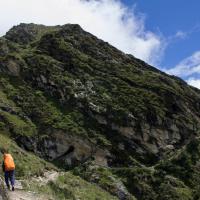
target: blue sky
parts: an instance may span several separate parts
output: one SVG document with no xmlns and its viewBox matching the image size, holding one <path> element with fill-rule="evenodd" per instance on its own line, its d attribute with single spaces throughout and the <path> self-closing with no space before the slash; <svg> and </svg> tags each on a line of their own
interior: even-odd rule
<svg viewBox="0 0 200 200">
<path fill-rule="evenodd" d="M 121 50 L 143 60 L 152 65 L 167 73 L 181 77 L 191 85 L 200 88 L 200 46 L 199 42 L 200 26 L 200 0 L 108 0 L 27 0 L 0 0 L 0 36 L 4 35 L 11 27 L 20 23 L 32 23 L 48 25 L 61 25 L 69 23 L 78 24 L 85 30 L 93 34 Z"/>
<path fill-rule="evenodd" d="M 200 45 L 199 41 L 200 37 L 200 1 L 198 0 L 163 0 L 123 0 L 124 3 L 130 7 L 136 4 L 136 12 L 145 14 L 145 23 L 146 29 L 162 34 L 166 39 L 169 43 L 165 51 L 163 58 L 160 63 L 163 67 L 167 68 L 175 66 L 179 62 L 185 58 L 189 56 L 194 52 L 200 50 Z M 174 37 L 179 32 L 186 34 L 182 37 Z"/>
</svg>

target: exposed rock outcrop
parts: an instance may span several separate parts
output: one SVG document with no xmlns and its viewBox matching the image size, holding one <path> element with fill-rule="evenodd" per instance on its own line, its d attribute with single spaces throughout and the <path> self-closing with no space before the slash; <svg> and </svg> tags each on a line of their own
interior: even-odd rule
<svg viewBox="0 0 200 200">
<path fill-rule="evenodd" d="M 69 167 L 76 166 L 81 163 L 83 163 L 90 159 L 94 159 L 98 165 L 108 166 L 107 160 L 107 156 L 108 158 L 110 155 L 108 151 L 95 146 L 96 145 L 92 143 L 86 139 L 79 137 L 75 135 L 70 135 L 60 130 L 58 130 L 52 129 L 47 131 L 48 135 L 41 138 L 21 137 L 18 138 L 18 142 L 26 149 L 30 151 L 33 151 L 42 157 L 50 161 L 58 162 L 62 163 L 61 165 L 66 168 Z"/>
<path fill-rule="evenodd" d="M 8 195 L 6 190 L 4 184 L 3 180 L 0 178 L 0 200 L 8 200 Z"/>
</svg>

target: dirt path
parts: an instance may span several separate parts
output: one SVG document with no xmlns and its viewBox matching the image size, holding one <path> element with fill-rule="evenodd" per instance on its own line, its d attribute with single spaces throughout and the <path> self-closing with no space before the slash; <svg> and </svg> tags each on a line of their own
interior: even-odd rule
<svg viewBox="0 0 200 200">
<path fill-rule="evenodd" d="M 8 194 L 9 200 L 48 200 L 48 198 L 46 198 L 43 196 L 41 196 L 32 192 L 29 192 L 21 190 L 16 190 L 13 192 L 9 191 Z"/>
<path fill-rule="evenodd" d="M 38 182 L 38 183 L 40 186 L 45 185 L 49 182 L 51 181 L 55 181 L 58 177 L 58 176 L 62 174 L 63 173 L 59 173 L 55 171 L 47 171 L 46 173 L 45 171 L 42 177 L 41 176 L 37 177 L 33 177 L 32 180 L 36 182 Z"/>
<path fill-rule="evenodd" d="M 15 189 L 15 191 L 8 191 L 8 194 L 9 200 L 50 200 L 49 196 L 42 195 L 31 191 L 26 191 L 24 190 L 20 180 L 16 180 Z M 41 186 L 46 184 L 50 181 L 54 181 L 58 178 L 59 174 L 58 172 L 52 171 L 47 171 L 49 172 L 45 172 L 43 177 L 35 177 L 31 179 L 35 181 Z"/>
<path fill-rule="evenodd" d="M 14 193 L 13 191 L 8 191 L 8 194 L 9 200 L 46 200 L 49 198 L 45 198 L 45 197 L 30 191 L 27 191 L 23 190 L 23 188 L 21 184 L 21 181 L 17 180 L 16 179 L 15 189 Z"/>
</svg>

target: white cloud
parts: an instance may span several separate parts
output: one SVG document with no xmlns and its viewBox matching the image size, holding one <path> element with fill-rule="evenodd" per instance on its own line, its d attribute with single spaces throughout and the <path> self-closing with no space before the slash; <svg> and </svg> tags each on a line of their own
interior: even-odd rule
<svg viewBox="0 0 200 200">
<path fill-rule="evenodd" d="M 200 79 L 198 78 L 200 75 L 200 51 L 196 51 L 190 56 L 184 59 L 177 65 L 173 68 L 165 70 L 164 71 L 169 74 L 177 76 L 179 76 L 184 79 L 185 79 L 188 84 L 195 87 L 200 89 Z"/>
<path fill-rule="evenodd" d="M 198 51 L 194 53 L 189 57 L 188 57 L 183 60 L 177 65 L 173 68 L 166 70 L 165 71 L 170 74 L 182 77 L 182 78 L 186 78 L 192 75 L 196 74 L 200 74 L 200 51 Z"/>
<path fill-rule="evenodd" d="M 164 47 L 161 37 L 151 32 L 146 30 L 145 31 L 143 18 L 138 16 L 133 9 L 129 9 L 118 0 L 0 0 L 0 34 L 5 34 L 6 31 L 13 26 L 22 22 L 27 23 L 36 23 L 48 25 L 53 25 L 71 23 L 78 23 L 87 31 L 108 42 L 127 53 L 130 53 L 137 57 L 142 59 L 151 64 L 155 64 L 161 56 Z"/>
<path fill-rule="evenodd" d="M 176 32 L 175 37 L 175 38 L 184 39 L 187 37 L 188 33 L 186 32 L 184 32 L 180 30 Z"/>
<path fill-rule="evenodd" d="M 189 78 L 187 81 L 188 84 L 197 88 L 200 89 L 200 79 L 193 78 Z"/>
</svg>

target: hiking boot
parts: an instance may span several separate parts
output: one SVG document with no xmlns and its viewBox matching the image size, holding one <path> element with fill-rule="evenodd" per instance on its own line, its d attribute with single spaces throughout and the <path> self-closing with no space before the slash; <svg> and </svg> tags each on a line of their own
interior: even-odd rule
<svg viewBox="0 0 200 200">
<path fill-rule="evenodd" d="M 12 191 L 15 191 L 15 189 L 13 185 L 12 187 Z"/>
<path fill-rule="evenodd" d="M 7 189 L 10 190 L 10 185 L 7 185 Z"/>
</svg>

